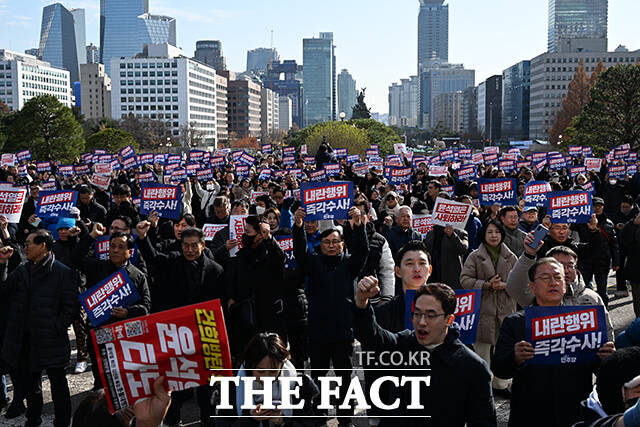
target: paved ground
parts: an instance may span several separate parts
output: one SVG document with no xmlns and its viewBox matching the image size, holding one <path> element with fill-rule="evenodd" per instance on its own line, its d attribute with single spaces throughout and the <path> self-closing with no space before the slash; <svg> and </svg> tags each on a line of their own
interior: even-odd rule
<svg viewBox="0 0 640 427">
<path fill-rule="evenodd" d="M 609 305 L 610 310 L 616 332 L 616 334 L 625 329 L 635 318 L 631 304 L 631 297 L 621 298 L 610 295 L 611 299 Z M 92 376 L 90 371 L 76 376 L 69 370 L 68 381 L 72 396 L 73 410 L 87 396 L 92 386 Z M 51 426 L 53 422 L 53 408 L 47 376 L 43 376 L 43 389 L 45 404 L 43 414 L 44 426 Z M 192 399 L 183 406 L 183 422 L 187 425 L 198 426 L 198 408 Z M 496 399 L 499 426 L 506 426 L 509 412 L 509 402 L 503 399 Z M 8 420 L 2 416 L 0 420 L 0 426 L 23 426 L 26 419 L 22 416 L 12 420 Z M 354 418 L 354 424 L 360 427 L 369 425 L 364 417 Z M 610 277 L 610 294 L 615 290 L 614 279 Z M 328 426 L 333 427 L 337 426 L 337 422 L 333 419 L 328 422 Z M 362 371 L 355 372 L 359 377 L 363 376 Z M 72 358 L 75 357 L 75 350 L 73 350 Z M 70 332 L 72 339 L 74 333 Z"/>
</svg>

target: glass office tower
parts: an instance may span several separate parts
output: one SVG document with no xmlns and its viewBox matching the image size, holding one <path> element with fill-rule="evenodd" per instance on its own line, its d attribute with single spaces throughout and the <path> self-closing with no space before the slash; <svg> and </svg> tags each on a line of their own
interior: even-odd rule
<svg viewBox="0 0 640 427">
<path fill-rule="evenodd" d="M 444 5 L 444 0 L 420 0 L 420 9 L 418 17 L 418 74 L 422 71 L 421 65 L 427 64 L 431 61 L 444 62 L 448 62 L 448 32 L 449 14 L 448 5 Z"/>
<path fill-rule="evenodd" d="M 548 52 L 581 51 L 594 51 L 607 52 L 608 0 L 549 0 L 548 41 Z"/>
<path fill-rule="evenodd" d="M 304 102 L 303 109 L 304 119 L 303 123 L 304 127 L 320 122 L 331 121 L 335 119 L 335 86 L 334 81 L 335 60 L 333 39 L 326 36 L 322 38 L 303 39 L 303 92 Z"/>
<path fill-rule="evenodd" d="M 70 71 L 70 79 L 72 83 L 79 80 L 79 72 L 78 57 L 76 47 L 75 27 L 73 14 L 58 2 L 43 8 L 43 13 L 39 49 L 40 55 L 43 61 L 49 62 L 54 67 L 64 69 Z"/>
</svg>

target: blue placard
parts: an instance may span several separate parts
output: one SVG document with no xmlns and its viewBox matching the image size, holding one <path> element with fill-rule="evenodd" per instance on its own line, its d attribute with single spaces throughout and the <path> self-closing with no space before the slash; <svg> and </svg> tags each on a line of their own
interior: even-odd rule
<svg viewBox="0 0 640 427">
<path fill-rule="evenodd" d="M 154 182 L 155 180 L 154 175 L 152 171 L 148 171 L 150 172 L 140 173 L 138 175 L 138 180 L 140 183 L 147 182 Z"/>
<path fill-rule="evenodd" d="M 272 144 L 262 144 L 261 146 L 261 150 L 263 154 L 272 154 L 273 152 L 273 148 Z"/>
<path fill-rule="evenodd" d="M 166 160 L 166 164 L 180 164 L 182 159 L 180 155 L 168 155 Z"/>
<path fill-rule="evenodd" d="M 312 166 L 316 164 L 314 156 L 310 156 L 306 155 L 303 157 L 303 161 L 306 166 Z"/>
<path fill-rule="evenodd" d="M 556 157 L 551 157 L 548 159 L 549 167 L 552 170 L 559 170 L 567 167 L 566 159 L 562 156 L 554 156 Z"/>
<path fill-rule="evenodd" d="M 187 173 L 185 169 L 176 169 L 172 171 L 171 176 L 171 182 L 174 183 L 182 183 L 187 181 Z"/>
<path fill-rule="evenodd" d="M 481 290 L 473 290 L 457 289 L 453 291 L 456 293 L 457 306 L 454 314 L 455 318 L 455 322 L 458 326 L 460 334 L 460 341 L 465 344 L 474 344 L 476 341 L 477 330 L 479 322 L 481 295 Z M 405 295 L 405 329 L 414 330 L 412 321 L 413 303 L 416 291 L 414 290 L 406 290 Z"/>
<path fill-rule="evenodd" d="M 463 150 L 462 148 L 458 150 L 458 155 L 460 159 L 469 160 L 471 160 L 473 152 L 472 153 L 472 149 L 464 148 Z"/>
<path fill-rule="evenodd" d="M 42 173 L 47 172 L 51 172 L 51 163 L 47 161 L 48 162 L 36 162 L 36 164 L 37 172 Z"/>
<path fill-rule="evenodd" d="M 304 175 L 302 169 L 298 168 L 288 168 L 287 167 L 286 172 L 287 175 L 292 174 L 298 179 L 302 179 Z"/>
<path fill-rule="evenodd" d="M 213 167 L 219 168 L 222 167 L 226 164 L 226 161 L 224 157 L 222 156 L 215 156 L 217 157 L 212 157 L 210 160 L 210 166 Z"/>
<path fill-rule="evenodd" d="M 323 169 L 325 170 L 327 176 L 330 177 L 340 176 L 341 172 L 341 164 L 327 163 L 323 165 Z"/>
<path fill-rule="evenodd" d="M 499 161 L 498 154 L 488 153 L 490 154 L 484 154 L 483 156 L 483 160 L 485 165 L 498 165 Z"/>
<path fill-rule="evenodd" d="M 517 194 L 516 179 L 481 179 L 478 180 L 479 198 L 480 204 L 483 205 L 490 206 L 496 203 L 500 204 L 502 206 L 513 205 L 517 205 Z"/>
<path fill-rule="evenodd" d="M 283 147 L 282 151 L 283 153 L 283 157 L 286 156 L 295 156 L 296 151 L 295 147 Z"/>
<path fill-rule="evenodd" d="M 59 173 L 64 177 L 69 177 L 73 176 L 75 172 L 74 170 L 74 166 L 72 165 L 62 165 L 58 167 L 58 173 Z"/>
<path fill-rule="evenodd" d="M 205 182 L 213 180 L 213 172 L 212 168 L 208 167 L 210 168 L 206 168 L 198 170 L 197 171 L 197 180 Z"/>
<path fill-rule="evenodd" d="M 293 235 L 284 235 L 282 236 L 275 236 L 276 241 L 277 240 L 280 247 L 286 255 L 285 268 L 288 269 L 294 269 L 298 267 L 298 263 L 295 259 L 293 251 Z"/>
<path fill-rule="evenodd" d="M 529 364 L 549 364 L 553 365 L 595 363 L 600 362 L 596 352 L 607 342 L 607 328 L 603 306 L 531 306 L 525 308 L 526 341 L 532 344 L 534 351 L 534 357 L 525 363 Z"/>
<path fill-rule="evenodd" d="M 360 157 L 358 154 L 355 154 L 351 155 L 347 155 L 346 159 L 347 163 L 356 163 L 360 161 Z"/>
<path fill-rule="evenodd" d="M 140 214 L 148 215 L 155 210 L 161 218 L 178 219 L 182 208 L 182 190 L 180 186 L 175 186 L 153 183 L 155 184 L 143 184 L 141 194 Z"/>
<path fill-rule="evenodd" d="M 123 158 L 127 158 L 135 155 L 135 151 L 133 147 L 130 144 L 119 151 L 119 155 L 123 157 Z"/>
<path fill-rule="evenodd" d="M 32 155 L 31 150 L 24 150 L 16 153 L 16 157 L 18 161 L 18 162 L 25 161 L 29 161 L 32 159 Z"/>
<path fill-rule="evenodd" d="M 585 176 L 587 172 L 585 166 L 572 166 L 574 167 L 570 167 L 570 174 L 571 178 L 575 178 L 576 176 L 580 174 L 585 174 Z"/>
<path fill-rule="evenodd" d="M 334 150 L 334 154 L 336 158 L 336 159 L 340 159 L 345 158 L 348 156 L 348 152 L 347 148 L 335 148 Z"/>
<path fill-rule="evenodd" d="M 305 220 L 348 219 L 348 212 L 353 203 L 353 182 L 349 181 L 336 181 L 325 183 L 317 183 L 303 182 L 301 185 L 301 199 L 302 205 L 306 212 L 306 216 Z"/>
<path fill-rule="evenodd" d="M 441 160 L 453 160 L 454 158 L 454 153 L 452 149 L 445 149 L 439 151 L 439 156 Z"/>
<path fill-rule="evenodd" d="M 609 178 L 624 179 L 626 178 L 627 173 L 626 169 L 626 165 L 613 165 L 608 167 L 608 172 Z"/>
<path fill-rule="evenodd" d="M 282 165 L 285 166 L 290 166 L 295 165 L 295 157 L 293 156 L 284 156 L 282 159 Z"/>
<path fill-rule="evenodd" d="M 165 163 L 167 156 L 164 154 L 156 154 L 155 153 L 153 162 L 157 164 L 165 164 Z"/>
<path fill-rule="evenodd" d="M 271 179 L 272 171 L 270 168 L 266 168 L 261 170 L 259 176 L 259 180 L 269 181 Z"/>
<path fill-rule="evenodd" d="M 204 155 L 204 151 L 198 150 L 190 150 L 189 155 L 188 157 L 190 162 L 201 162 L 203 159 Z"/>
<path fill-rule="evenodd" d="M 200 168 L 200 163 L 190 163 L 186 165 L 186 172 L 188 177 L 198 176 L 197 175 L 197 173 Z"/>
<path fill-rule="evenodd" d="M 462 166 L 462 167 L 458 169 L 457 174 L 458 180 L 473 180 L 475 179 L 477 175 L 476 166 L 474 165 L 470 165 L 468 166 Z"/>
<path fill-rule="evenodd" d="M 244 163 L 245 165 L 252 166 L 255 162 L 255 157 L 254 157 L 249 154 L 245 152 L 242 152 L 240 156 L 236 159 L 240 162 Z"/>
<path fill-rule="evenodd" d="M 236 165 L 235 168 L 235 172 L 237 177 L 241 179 L 244 178 L 248 178 L 250 174 L 250 166 L 245 164 L 241 164 L 243 165 Z"/>
<path fill-rule="evenodd" d="M 135 169 L 138 166 L 137 161 L 135 156 L 129 156 L 123 160 L 122 164 L 125 170 Z"/>
<path fill-rule="evenodd" d="M 154 154 L 152 153 L 146 153 L 138 156 L 138 163 L 141 165 L 149 164 L 153 164 L 154 162 Z"/>
<path fill-rule="evenodd" d="M 587 191 L 560 191 L 556 192 L 552 192 L 547 195 L 546 209 L 551 218 L 551 223 L 588 223 L 593 213 L 592 194 Z"/>
<path fill-rule="evenodd" d="M 534 205 L 537 207 L 545 207 L 547 200 L 547 194 L 551 192 L 551 188 L 550 184 L 546 181 L 532 181 L 527 183 L 525 187 L 524 199 L 528 207 Z"/>
<path fill-rule="evenodd" d="M 313 171 L 309 173 L 309 177 L 311 182 L 322 182 L 327 181 L 327 175 L 324 169 L 319 170 Z"/>
<path fill-rule="evenodd" d="M 410 185 L 412 177 L 412 167 L 391 167 L 388 175 L 389 179 L 389 183 L 398 186 L 402 184 Z"/>
<path fill-rule="evenodd" d="M 141 298 L 124 268 L 100 282 L 85 292 L 79 295 L 79 299 L 93 326 L 96 327 L 103 323 L 111 318 L 111 308 L 116 307 L 127 307 Z"/>
<path fill-rule="evenodd" d="M 499 169 L 504 171 L 506 175 L 516 170 L 516 166 L 515 161 L 511 160 L 500 160 L 498 165 Z"/>
<path fill-rule="evenodd" d="M 78 192 L 73 190 L 53 190 L 51 191 L 40 191 L 39 198 L 36 210 L 36 214 L 39 218 L 60 217 L 72 217 L 70 210 L 71 208 L 76 206 Z"/>
</svg>

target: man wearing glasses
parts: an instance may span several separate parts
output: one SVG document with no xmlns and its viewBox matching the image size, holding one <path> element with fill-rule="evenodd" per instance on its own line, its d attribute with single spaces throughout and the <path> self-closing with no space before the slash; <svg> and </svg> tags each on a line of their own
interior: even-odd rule
<svg viewBox="0 0 640 427">
<path fill-rule="evenodd" d="M 387 351 L 403 355 L 392 359 L 403 363 L 384 366 L 389 376 L 413 378 L 411 382 L 394 384 L 387 396 L 382 396 L 381 400 L 387 404 L 399 403 L 398 407 L 386 412 L 399 418 L 385 417 L 381 419 L 379 426 L 416 426 L 420 425 L 445 426 L 496 426 L 496 415 L 491 386 L 491 376 L 486 363 L 460 341 L 457 327 L 453 326 L 456 298 L 454 291 L 446 284 L 434 283 L 420 286 L 414 298 L 412 315 L 413 331 L 406 329 L 397 333 L 390 332 L 379 325 L 368 299 L 379 293 L 377 278 L 369 276 L 362 279 L 357 286 L 353 319 L 357 338 L 365 349 L 380 354 Z M 417 398 L 418 392 L 421 409 L 409 408 Z M 430 376 L 430 385 L 424 384 Z"/>
<path fill-rule="evenodd" d="M 360 210 L 356 207 L 350 207 L 349 214 L 352 221 L 351 253 L 345 254 L 342 232 L 337 228 L 330 228 L 320 233 L 320 251 L 315 253 L 309 250 L 303 225 L 306 214 L 303 208 L 298 208 L 294 215 L 293 238 L 293 249 L 295 258 L 307 278 L 307 295 L 309 303 L 308 328 L 310 360 L 314 378 L 327 375 L 331 362 L 345 385 L 350 383 L 354 342 L 351 308 L 357 277 L 365 264 L 369 250 L 367 237 Z M 339 423 L 346 426 L 349 422 L 350 410 L 338 409 Z M 341 391 L 341 402 L 347 389 L 343 387 Z"/>
<path fill-rule="evenodd" d="M 552 365 L 525 365 L 526 361 L 534 357 L 534 349 L 531 343 L 525 341 L 525 312 L 522 310 L 505 318 L 499 336 L 491 369 L 499 378 L 513 378 L 509 426 L 569 426 L 580 419 L 580 402 L 589 396 L 592 389 L 592 375 L 600 364 Z M 528 285 L 534 297 L 534 305 L 543 306 L 562 306 L 566 291 L 565 271 L 563 264 L 554 258 L 546 257 L 536 261 L 528 270 Z M 609 341 L 598 350 L 598 357 L 603 359 L 615 351 L 613 342 Z"/>
</svg>

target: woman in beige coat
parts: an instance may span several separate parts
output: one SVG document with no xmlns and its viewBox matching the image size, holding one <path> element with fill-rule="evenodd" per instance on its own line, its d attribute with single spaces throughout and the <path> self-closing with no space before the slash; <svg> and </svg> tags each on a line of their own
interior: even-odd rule
<svg viewBox="0 0 640 427">
<path fill-rule="evenodd" d="M 460 285 L 466 289 L 482 289 L 479 321 L 475 349 L 478 354 L 490 365 L 491 353 L 492 346 L 496 344 L 503 319 L 516 311 L 516 302 L 506 292 L 506 280 L 517 259 L 503 242 L 505 235 L 504 226 L 496 220 L 489 220 L 485 226 L 481 229 L 478 237 L 481 242 L 479 248 L 471 253 L 464 264 L 460 278 Z M 493 386 L 497 394 L 506 394 L 508 382 L 494 377 Z"/>
</svg>

